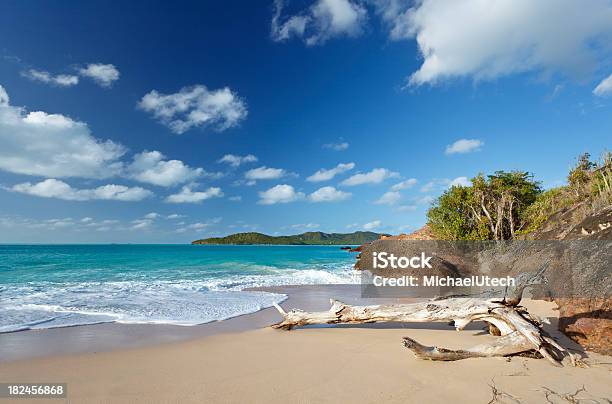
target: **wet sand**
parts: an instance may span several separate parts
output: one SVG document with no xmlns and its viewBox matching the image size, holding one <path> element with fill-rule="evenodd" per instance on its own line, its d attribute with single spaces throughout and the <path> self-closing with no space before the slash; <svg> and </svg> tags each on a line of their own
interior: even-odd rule
<svg viewBox="0 0 612 404">
<path fill-rule="evenodd" d="M 120 349 L 129 349 L 190 340 L 223 333 L 238 332 L 263 328 L 281 320 L 277 311 L 272 307 L 257 312 L 221 321 L 194 326 L 183 326 L 156 324 L 131 324 L 109 323 L 37 330 L 31 330 L 0 334 L 0 363 L 15 360 L 64 354 L 103 352 Z M 288 299 L 281 304 L 285 307 L 307 310 L 325 310 L 329 308 L 329 299 L 333 297 L 350 303 L 373 304 L 411 301 L 407 299 L 360 299 L 361 290 L 358 285 L 319 285 L 313 286 L 302 285 L 298 286 L 284 286 L 252 289 L 288 295 Z"/>
</svg>

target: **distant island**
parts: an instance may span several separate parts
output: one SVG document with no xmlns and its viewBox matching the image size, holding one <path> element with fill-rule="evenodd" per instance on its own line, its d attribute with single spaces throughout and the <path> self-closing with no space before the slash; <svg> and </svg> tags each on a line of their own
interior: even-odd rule
<svg viewBox="0 0 612 404">
<path fill-rule="evenodd" d="M 360 245 L 378 239 L 382 234 L 371 232 L 358 231 L 351 233 L 338 233 L 308 232 L 296 235 L 280 236 L 272 236 L 255 232 L 238 233 L 222 237 L 218 237 L 195 240 L 191 244 L 222 245 Z"/>
</svg>

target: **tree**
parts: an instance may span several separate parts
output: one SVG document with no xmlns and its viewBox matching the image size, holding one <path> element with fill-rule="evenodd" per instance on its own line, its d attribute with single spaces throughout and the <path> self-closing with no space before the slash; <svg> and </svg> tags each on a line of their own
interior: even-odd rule
<svg viewBox="0 0 612 404">
<path fill-rule="evenodd" d="M 440 197 L 428 212 L 428 222 L 434 233 L 438 238 L 459 240 L 490 239 L 500 240 L 513 238 L 517 231 L 521 229 L 524 224 L 522 220 L 524 210 L 535 201 L 537 197 L 542 191 L 538 182 L 534 181 L 532 175 L 527 172 L 517 171 L 510 172 L 498 171 L 486 177 L 480 174 L 472 179 L 472 185 L 467 187 L 459 186 L 453 186 Z"/>
<path fill-rule="evenodd" d="M 488 229 L 479 216 L 473 214 L 470 201 L 474 201 L 474 193 L 472 187 L 454 186 L 441 195 L 434 205 L 430 208 L 427 214 L 428 219 L 428 223 L 437 238 L 448 240 L 470 240 L 487 239 L 491 237 Z"/>
<path fill-rule="evenodd" d="M 575 194 L 578 197 L 589 191 L 585 189 L 585 185 L 590 182 L 592 172 L 596 165 L 590 161 L 590 153 L 584 153 L 578 157 L 578 161 L 575 167 L 571 169 L 568 175 L 568 183 L 571 189 Z"/>
<path fill-rule="evenodd" d="M 612 152 L 605 152 L 602 156 L 600 164 L 593 164 L 594 169 L 593 176 L 592 193 L 602 195 L 600 194 L 608 193 L 612 192 Z"/>
</svg>

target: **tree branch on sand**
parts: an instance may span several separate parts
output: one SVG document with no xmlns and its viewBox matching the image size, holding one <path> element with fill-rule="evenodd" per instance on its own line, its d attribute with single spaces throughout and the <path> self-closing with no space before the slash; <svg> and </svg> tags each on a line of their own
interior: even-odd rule
<svg viewBox="0 0 612 404">
<path fill-rule="evenodd" d="M 517 277 L 516 287 L 506 290 L 503 297 L 489 297 L 481 295 L 477 297 L 461 296 L 434 299 L 429 301 L 407 304 L 355 306 L 331 299 L 331 307 L 328 311 L 316 312 L 306 312 L 294 309 L 287 312 L 275 303 L 276 308 L 284 319 L 271 327 L 288 330 L 300 326 L 321 324 L 397 322 L 452 322 L 457 330 L 462 330 L 472 321 L 485 321 L 498 330 L 500 335 L 494 342 L 482 344 L 463 350 L 453 350 L 442 348 L 425 346 L 408 337 L 403 338 L 404 346 L 409 349 L 420 359 L 447 361 L 476 357 L 508 356 L 532 351 L 536 351 L 556 366 L 563 366 L 562 361 L 566 356 L 573 366 L 577 365 L 574 356 L 544 331 L 540 323 L 519 305 L 524 290 L 527 286 L 545 282 L 544 273 L 546 265 L 537 271 Z"/>
</svg>

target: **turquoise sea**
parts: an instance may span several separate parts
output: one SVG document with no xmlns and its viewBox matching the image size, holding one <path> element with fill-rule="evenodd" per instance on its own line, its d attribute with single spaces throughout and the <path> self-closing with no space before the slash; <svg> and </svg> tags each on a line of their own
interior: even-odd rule
<svg viewBox="0 0 612 404">
<path fill-rule="evenodd" d="M 170 245 L 0 245 L 0 332 L 68 326 L 106 322 L 139 323 L 162 323 L 182 325 L 195 325 L 254 312 L 286 299 L 285 295 L 243 290 L 250 287 L 298 284 L 340 284 L 353 283 L 353 272 L 354 255 L 341 250 L 338 246 L 214 246 Z"/>
</svg>

